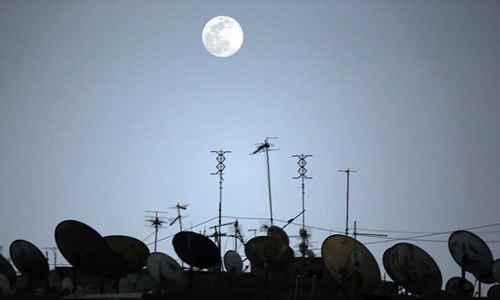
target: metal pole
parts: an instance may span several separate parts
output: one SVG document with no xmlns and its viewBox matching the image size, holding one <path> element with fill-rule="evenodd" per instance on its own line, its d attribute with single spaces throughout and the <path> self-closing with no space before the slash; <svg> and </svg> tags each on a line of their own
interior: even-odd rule
<svg viewBox="0 0 500 300">
<path fill-rule="evenodd" d="M 267 171 L 268 187 L 268 191 L 270 207 L 270 223 L 272 227 L 273 225 L 273 218 L 272 203 L 272 199 L 270 174 L 270 165 L 269 160 L 268 147 L 265 147 L 266 159 Z M 268 144 L 267 137 L 266 139 L 266 144 Z"/>
<path fill-rule="evenodd" d="M 222 260 L 221 243 L 222 236 L 221 233 L 221 229 L 222 223 L 221 225 L 222 211 L 222 192 L 223 186 L 222 188 L 223 176 L 223 171 L 225 168 L 224 162 L 225 160 L 225 156 L 223 156 L 227 153 L 231 153 L 231 151 L 226 151 L 220 150 L 218 151 L 212 151 L 210 152 L 218 154 L 216 159 L 218 162 L 217 167 L 216 165 L 218 171 L 214 173 L 211 173 L 211 175 L 219 175 L 219 205 L 218 228 L 218 232 L 216 229 L 216 235 L 217 233 L 216 240 L 218 245 L 219 251 L 219 256 Z M 220 264 L 220 270 L 222 270 L 222 264 Z"/>
<path fill-rule="evenodd" d="M 350 170 L 349 168 L 346 170 L 339 170 L 339 172 L 342 172 L 347 173 L 347 182 L 346 201 L 346 226 L 345 233 L 346 237 L 348 235 L 349 213 L 349 191 L 350 173 L 352 172 L 356 172 L 358 171 Z"/>
</svg>

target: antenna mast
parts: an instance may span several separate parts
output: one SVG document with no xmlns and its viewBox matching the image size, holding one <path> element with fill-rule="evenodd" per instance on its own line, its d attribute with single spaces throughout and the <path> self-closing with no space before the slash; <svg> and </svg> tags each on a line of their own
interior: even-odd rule
<svg viewBox="0 0 500 300">
<path fill-rule="evenodd" d="M 216 238 L 218 245 L 219 249 L 221 249 L 221 236 L 220 232 L 221 228 L 222 204 L 222 192 L 223 186 L 222 188 L 223 176 L 223 171 L 225 168 L 224 162 L 225 160 L 225 154 L 227 153 L 231 153 L 231 151 L 226 151 L 220 150 L 218 151 L 211 151 L 211 153 L 215 153 L 217 154 L 217 158 L 215 159 L 219 162 L 218 163 L 216 167 L 217 168 L 217 172 L 213 173 L 210 174 L 213 175 L 219 175 L 219 213 L 218 224 L 219 232 L 217 232 L 217 236 Z"/>
<path fill-rule="evenodd" d="M 302 234 L 301 232 L 302 242 L 305 248 L 306 247 L 308 242 L 307 239 L 307 233 L 305 229 L 305 179 L 312 179 L 312 177 L 309 177 L 305 175 L 307 171 L 306 167 L 304 166 L 308 163 L 304 160 L 308 157 L 312 157 L 312 155 L 305 155 L 303 154 L 299 155 L 294 155 L 291 157 L 297 157 L 299 160 L 297 164 L 299 165 L 299 169 L 298 170 L 299 176 L 295 177 L 293 177 L 293 179 L 297 179 L 301 178 L 302 180 Z M 303 258 L 307 252 L 305 250 L 302 254 Z"/>
<path fill-rule="evenodd" d="M 157 237 L 158 229 L 163 226 L 162 225 L 165 221 L 164 222 L 164 217 L 159 217 L 158 214 L 159 213 L 167 214 L 167 212 L 155 211 L 145 211 L 148 213 L 155 213 L 155 216 L 146 216 L 146 217 L 151 219 L 147 219 L 146 222 L 150 222 L 152 224 L 147 226 L 156 228 L 155 229 L 155 237 L 154 248 L 154 252 L 156 252 L 157 246 Z"/>
<path fill-rule="evenodd" d="M 259 152 L 264 151 L 266 154 L 267 179 L 268 183 L 268 190 L 270 209 L 270 222 L 272 227 L 273 225 L 273 221 L 272 202 L 271 189 L 270 170 L 269 155 L 269 151 L 276 150 L 280 150 L 278 149 L 269 149 L 269 148 L 274 146 L 275 145 L 269 143 L 269 139 L 279 139 L 276 137 L 266 137 L 264 143 L 260 144 L 255 151 L 251 153 L 251 155 L 255 154 Z"/>
<path fill-rule="evenodd" d="M 58 248 L 54 246 L 55 247 L 46 247 L 42 248 L 45 249 L 53 251 L 54 257 L 54 271 L 56 268 L 56 262 L 57 252 Z"/>
<path fill-rule="evenodd" d="M 349 209 L 349 185 L 350 173 L 352 172 L 356 172 L 358 171 L 350 170 L 349 168 L 346 170 L 338 170 L 338 172 L 343 172 L 347 174 L 347 183 L 346 202 L 346 225 L 345 234 L 347 237 L 348 233 L 348 227 Z"/>
</svg>

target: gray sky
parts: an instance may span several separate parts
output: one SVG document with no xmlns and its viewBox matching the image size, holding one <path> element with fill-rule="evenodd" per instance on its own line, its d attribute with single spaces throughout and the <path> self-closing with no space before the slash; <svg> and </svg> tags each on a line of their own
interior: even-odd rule
<svg viewBox="0 0 500 300">
<path fill-rule="evenodd" d="M 184 226 L 196 225 L 218 216 L 219 178 L 209 174 L 217 171 L 214 150 L 228 150 L 223 188 L 223 222 L 231 222 L 238 216 L 248 240 L 253 234 L 247 230 L 260 227 L 260 221 L 246 218 L 270 218 L 264 154 L 248 155 L 267 137 L 278 137 L 270 157 L 274 219 L 286 221 L 301 212 L 301 182 L 291 178 L 298 175 L 296 154 L 308 154 L 306 193 L 306 224 L 314 228 L 311 235 L 318 255 L 325 237 L 345 230 L 346 175 L 337 170 L 350 168 L 358 172 L 350 174 L 350 227 L 356 221 L 360 232 L 388 234 L 390 238 L 418 236 L 422 233 L 443 233 L 410 242 L 431 253 L 442 271 L 444 284 L 452 276 L 460 276 L 460 270 L 449 254 L 447 240 L 451 231 L 497 224 L 473 230 L 489 244 L 495 258 L 500 258 L 499 91 L 499 1 L 57 1 L 1 1 L 0 8 L 0 241 L 5 257 L 13 240 L 26 239 L 41 248 L 55 245 L 54 230 L 58 223 L 69 218 L 85 222 L 104 235 L 125 234 L 144 240 L 154 231 L 145 225 L 145 211 L 169 211 L 168 217 L 176 217 L 172 205 L 189 203 Z M 244 44 L 236 54 L 225 59 L 210 55 L 203 46 L 200 32 L 211 18 L 224 14 L 238 20 L 244 31 Z M 375 255 L 383 273 L 382 254 L 398 240 L 358 237 Z M 178 232 L 178 226 L 161 228 L 158 250 L 176 257 L 168 237 Z M 286 230 L 290 236 L 298 235 L 299 225 L 289 225 Z M 218 222 L 214 220 L 193 229 L 202 232 Z M 232 241 L 224 241 L 223 251 L 231 249 Z M 291 246 L 298 245 L 299 239 L 292 238 Z"/>
</svg>

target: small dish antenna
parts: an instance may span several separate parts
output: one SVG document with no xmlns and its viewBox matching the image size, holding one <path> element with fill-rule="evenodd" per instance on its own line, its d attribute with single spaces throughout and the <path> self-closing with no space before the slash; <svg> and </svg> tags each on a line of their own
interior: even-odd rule
<svg viewBox="0 0 500 300">
<path fill-rule="evenodd" d="M 370 291 L 374 291 L 381 285 L 380 271 L 377 262 L 369 250 L 360 242 L 350 237 L 343 235 L 331 235 L 322 243 L 322 257 L 329 272 L 342 287 L 346 285 L 356 290 Z"/>
<path fill-rule="evenodd" d="M 138 292 L 143 294 L 150 293 L 154 293 L 158 292 L 159 286 L 157 281 L 149 274 L 145 273 L 138 276 L 135 283 L 136 288 Z"/>
<path fill-rule="evenodd" d="M 174 285 L 181 281 L 184 277 L 184 271 L 177 261 L 168 255 L 164 253 L 160 252 L 155 252 L 150 254 L 147 260 L 146 266 L 147 270 L 153 279 L 154 278 L 157 282 L 161 282 L 163 279 L 174 283 Z"/>
<path fill-rule="evenodd" d="M 398 243 L 391 248 L 388 255 L 389 265 L 386 270 L 393 280 L 404 287 L 407 290 L 413 294 L 421 296 L 426 293 L 433 293 L 439 291 L 442 285 L 442 276 L 439 267 L 431 256 L 421 248 L 415 245 L 407 243 Z"/>
<path fill-rule="evenodd" d="M 499 283 L 500 283 L 500 258 L 494 261 L 491 268 L 491 272 L 495 280 Z"/>
<path fill-rule="evenodd" d="M 102 276 L 112 271 L 119 263 L 120 257 L 116 252 L 112 251 L 101 235 L 91 227 L 81 222 L 73 220 L 66 220 L 58 224 L 55 230 L 55 238 L 57 246 L 64 258 L 73 266 L 91 275 Z"/>
<path fill-rule="evenodd" d="M 494 259 L 491 251 L 485 242 L 477 235 L 471 232 L 463 230 L 459 230 L 452 233 L 449 238 L 448 243 L 449 250 L 456 263 L 465 271 L 472 273 L 476 278 L 482 282 L 490 281 L 491 273 L 491 269 Z"/>
<path fill-rule="evenodd" d="M 472 297 L 474 292 L 474 287 L 472 283 L 466 279 L 461 277 L 451 277 L 447 282 L 445 286 L 445 290 L 448 294 L 449 296 L 458 297 Z"/>
<path fill-rule="evenodd" d="M 289 245 L 289 238 L 286 232 L 281 228 L 277 226 L 271 226 L 267 228 L 267 234 L 269 237 L 273 237 L 285 242 L 285 244 Z"/>
<path fill-rule="evenodd" d="M 46 259 L 44 255 L 38 247 L 27 241 L 23 240 L 15 240 L 10 246 L 10 255 L 13 262 L 16 267 L 23 275 L 28 275 L 31 279 L 39 280 L 46 279 L 48 275 L 49 271 L 49 267 Z"/>
<path fill-rule="evenodd" d="M 261 269 L 268 271 L 281 271 L 287 269 L 293 264 L 294 258 L 293 250 L 282 240 L 274 237 L 266 236 L 257 236 L 248 241 L 245 246 L 245 254 L 252 264 Z"/>
<path fill-rule="evenodd" d="M 4 274 L 8 279 L 10 283 L 11 287 L 12 286 L 16 278 L 17 274 L 12 265 L 6 258 L 1 255 L 0 256 L 0 274 Z"/>
<path fill-rule="evenodd" d="M 189 231 L 181 231 L 175 235 L 172 241 L 174 249 L 176 253 L 182 261 L 188 264 L 192 267 L 203 269 L 211 268 L 220 263 L 220 254 L 219 249 L 214 242 L 205 236 Z"/>
<path fill-rule="evenodd" d="M 243 272 L 243 262 L 239 253 L 233 250 L 229 250 L 225 253 L 224 258 L 224 266 L 227 272 L 231 274 L 237 275 Z"/>
<path fill-rule="evenodd" d="M 489 298 L 496 299 L 500 299 L 500 285 L 493 285 L 488 289 L 487 296 Z"/>
<path fill-rule="evenodd" d="M 9 280 L 5 274 L 0 273 L 0 295 L 5 294 L 9 294 L 11 290 L 11 284 Z"/>
<path fill-rule="evenodd" d="M 119 264 L 112 269 L 108 275 L 109 276 L 114 279 L 118 279 L 128 274 L 141 270 L 146 265 L 146 261 L 150 253 L 149 248 L 141 241 L 133 237 L 120 235 L 113 235 L 111 236 L 107 236 L 103 238 L 111 250 L 118 255 L 118 260 Z"/>
</svg>

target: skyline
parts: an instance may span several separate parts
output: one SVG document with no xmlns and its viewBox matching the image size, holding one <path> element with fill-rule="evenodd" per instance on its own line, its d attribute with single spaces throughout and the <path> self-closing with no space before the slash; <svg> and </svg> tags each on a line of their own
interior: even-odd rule
<svg viewBox="0 0 500 300">
<path fill-rule="evenodd" d="M 32 1 L 0 1 L 0 224 L 3 228 L 0 239 L 4 254 L 14 239 L 26 239 L 40 248 L 55 246 L 54 229 L 62 220 L 76 220 L 86 223 L 103 235 L 125 234 L 145 241 L 151 251 L 154 230 L 146 225 L 146 211 L 168 211 L 167 218 L 176 218 L 177 211 L 168 208 L 188 203 L 183 222 L 185 229 L 200 224 L 194 231 L 211 233 L 209 228 L 218 224 L 219 184 L 215 151 L 227 151 L 223 180 L 222 223 L 238 219 L 247 238 L 270 217 L 265 154 L 249 154 L 268 137 L 276 150 L 269 152 L 274 222 L 280 225 L 302 212 L 302 192 L 296 155 L 307 154 L 307 175 L 313 178 L 305 181 L 305 222 L 311 229 L 316 253 L 330 233 L 344 234 L 346 218 L 346 174 L 338 170 L 352 169 L 349 185 L 349 233 L 353 232 L 354 220 L 359 233 L 389 234 L 386 238 L 357 235 L 377 259 L 383 277 L 382 253 L 403 238 L 422 236 L 412 242 L 428 252 L 440 266 L 444 281 L 461 273 L 447 249 L 447 236 L 455 230 L 473 228 L 488 244 L 495 259 L 500 257 L 500 210 L 499 3 L 495 1 L 424 1 L 420 2 L 376 1 L 260 2 L 253 4 L 242 2 L 179 3 L 170 1 L 126 2 Z M 233 17 L 241 26 L 245 37 L 239 52 L 221 59 L 206 52 L 201 33 L 207 22 L 218 15 Z M 175 257 L 170 238 L 179 230 L 178 223 L 158 231 L 158 250 Z M 303 219 L 301 215 L 285 229 L 289 236 L 297 236 Z M 223 251 L 233 243 L 223 240 Z"/>
</svg>

